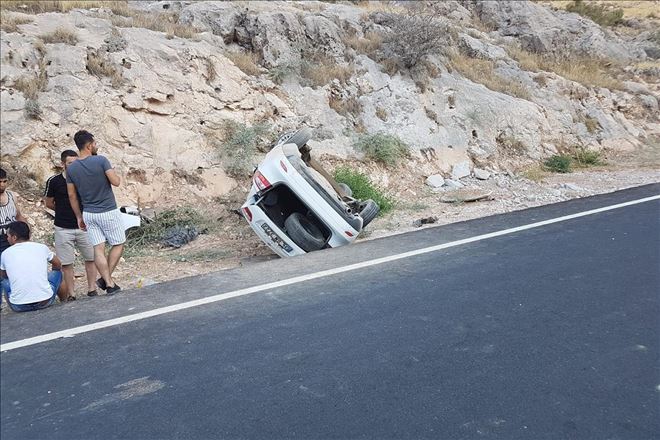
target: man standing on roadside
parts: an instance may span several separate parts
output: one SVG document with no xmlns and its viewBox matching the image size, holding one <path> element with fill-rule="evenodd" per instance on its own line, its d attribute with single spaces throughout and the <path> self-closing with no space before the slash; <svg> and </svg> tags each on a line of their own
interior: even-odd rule
<svg viewBox="0 0 660 440">
<path fill-rule="evenodd" d="M 46 184 L 44 199 L 46 207 L 55 210 L 54 229 L 54 242 L 56 253 L 62 264 L 62 272 L 66 288 L 70 297 L 74 297 L 74 274 L 75 248 L 77 248 L 84 260 L 87 282 L 87 296 L 97 296 L 95 281 L 97 272 L 94 260 L 94 250 L 88 239 L 87 233 L 79 229 L 78 222 L 69 200 L 66 178 L 68 166 L 78 159 L 78 154 L 72 150 L 65 150 L 61 155 L 61 160 L 64 171 L 49 178 Z"/>
<path fill-rule="evenodd" d="M 0 168 L 0 256 L 10 245 L 5 228 L 11 223 L 15 221 L 20 221 L 25 222 L 27 221 L 20 211 L 16 203 L 14 194 L 7 190 L 8 182 L 8 175 L 4 169 Z"/>
<path fill-rule="evenodd" d="M 121 288 L 112 280 L 112 275 L 121 257 L 126 238 L 122 221 L 111 186 L 120 186 L 120 178 L 111 165 L 107 158 L 98 154 L 98 148 L 93 135 L 85 130 L 80 130 L 74 136 L 74 141 L 80 153 L 79 159 L 75 161 L 68 167 L 66 177 L 69 200 L 80 229 L 87 232 L 89 240 L 94 249 L 95 264 L 101 276 L 95 283 L 109 294 L 117 293 Z M 105 251 L 105 241 L 112 247 L 106 258 Z M 83 208 L 81 213 L 80 202 Z"/>
</svg>

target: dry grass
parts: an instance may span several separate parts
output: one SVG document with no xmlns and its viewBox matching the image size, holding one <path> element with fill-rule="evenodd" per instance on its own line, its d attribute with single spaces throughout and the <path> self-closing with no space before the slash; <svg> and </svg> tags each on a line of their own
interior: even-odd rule
<svg viewBox="0 0 660 440">
<path fill-rule="evenodd" d="M 364 10 L 367 14 L 375 12 L 385 12 L 397 14 L 402 14 L 407 12 L 406 8 L 397 4 L 397 2 L 384 0 L 382 1 L 358 1 L 357 6 Z"/>
<path fill-rule="evenodd" d="M 124 15 L 129 10 L 127 1 L 103 1 L 85 0 L 71 1 L 49 0 L 2 0 L 0 3 L 0 9 L 14 10 L 29 13 L 36 14 L 50 12 L 66 13 L 74 9 L 82 9 L 103 8 L 112 10 L 113 13 Z"/>
<path fill-rule="evenodd" d="M 522 171 L 521 174 L 526 179 L 536 182 L 541 182 L 547 177 L 552 174 L 548 171 L 542 166 L 536 165 Z"/>
<path fill-rule="evenodd" d="M 209 57 L 207 57 L 205 61 L 207 73 L 207 83 L 212 83 L 217 77 L 217 72 L 214 65 L 213 60 Z"/>
<path fill-rule="evenodd" d="M 652 18 L 659 15 L 658 10 L 658 1 L 640 0 L 599 0 L 597 1 L 589 1 L 585 3 L 605 5 L 612 8 L 619 8 L 623 10 L 623 18 Z M 574 3 L 572 0 L 555 0 L 551 1 L 542 1 L 539 3 L 560 9 L 567 9 L 568 6 Z"/>
<path fill-rule="evenodd" d="M 78 38 L 75 31 L 64 27 L 59 27 L 55 31 L 39 36 L 44 43 L 49 44 L 63 43 L 74 46 L 78 43 Z"/>
<path fill-rule="evenodd" d="M 0 21 L 0 29 L 5 32 L 10 33 L 19 32 L 20 29 L 17 27 L 20 25 L 31 23 L 33 20 L 29 18 L 18 17 L 14 16 L 9 16 L 6 14 L 2 14 Z"/>
<path fill-rule="evenodd" d="M 308 62 L 303 64 L 301 68 L 301 77 L 308 80 L 315 87 L 321 87 L 336 79 L 345 84 L 351 77 L 353 73 L 353 69 L 348 66 L 338 64 L 332 60 L 323 58 L 317 61 Z"/>
<path fill-rule="evenodd" d="M 338 113 L 345 116 L 352 115 L 358 117 L 362 111 L 362 105 L 358 99 L 354 97 L 349 98 L 344 100 L 337 98 L 333 96 L 330 96 L 329 101 L 329 106 Z"/>
<path fill-rule="evenodd" d="M 258 61 L 258 58 L 256 54 L 252 52 L 226 52 L 225 56 L 233 62 L 233 64 L 246 74 L 252 76 L 260 75 L 261 71 Z"/>
<path fill-rule="evenodd" d="M 383 121 L 387 121 L 388 117 L 387 111 L 382 107 L 377 107 L 375 111 L 376 116 Z"/>
<path fill-rule="evenodd" d="M 183 25 L 178 23 L 178 14 L 174 12 L 162 13 L 146 13 L 134 10 L 128 10 L 119 16 L 113 16 L 109 19 L 115 27 L 128 27 L 143 28 L 165 33 L 170 39 L 176 37 L 188 39 L 192 39 L 197 36 L 198 30 L 188 25 Z"/>
<path fill-rule="evenodd" d="M 353 36 L 344 39 L 344 44 L 359 53 L 369 56 L 374 54 L 381 48 L 383 41 L 383 37 L 378 32 L 367 32 L 364 37 Z"/>
<path fill-rule="evenodd" d="M 110 78 L 113 87 L 118 88 L 123 83 L 123 79 L 120 68 L 115 65 L 108 59 L 93 52 L 88 52 L 86 66 L 88 71 L 99 78 L 106 77 Z"/>
<path fill-rule="evenodd" d="M 585 114 L 579 114 L 576 122 L 580 122 L 584 124 L 587 129 L 588 133 L 594 133 L 598 131 L 601 127 L 600 124 L 597 119 L 596 119 Z"/>
<path fill-rule="evenodd" d="M 521 83 L 516 81 L 503 78 L 495 73 L 495 63 L 489 60 L 473 59 L 459 53 L 455 52 L 450 55 L 451 67 L 473 82 L 480 83 L 492 90 L 523 99 L 529 100 L 531 97 L 529 90 Z"/>
<path fill-rule="evenodd" d="M 40 92 L 44 91 L 48 83 L 48 78 L 46 70 L 47 66 L 42 56 L 39 62 L 36 74 L 28 76 L 23 76 L 17 79 L 13 84 L 13 88 L 23 93 L 24 97 L 27 99 L 36 100 Z"/>
<path fill-rule="evenodd" d="M 601 87 L 618 90 L 623 88 L 622 82 L 615 77 L 616 67 L 606 60 L 590 57 L 575 55 L 563 58 L 559 58 L 532 53 L 520 48 L 514 47 L 508 47 L 508 54 L 517 61 L 522 69 L 534 72 L 544 71 L 553 72 L 569 80 L 577 82 L 586 86 Z"/>
</svg>

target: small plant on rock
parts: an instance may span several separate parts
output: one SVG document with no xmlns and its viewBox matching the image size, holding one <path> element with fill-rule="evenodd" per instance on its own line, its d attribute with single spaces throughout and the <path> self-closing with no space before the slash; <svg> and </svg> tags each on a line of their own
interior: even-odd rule
<svg viewBox="0 0 660 440">
<path fill-rule="evenodd" d="M 420 63 L 429 55 L 436 53 L 442 53 L 451 37 L 451 32 L 447 26 L 437 20 L 436 14 L 429 13 L 420 4 L 401 15 L 393 15 L 390 24 L 390 30 L 386 35 L 383 43 L 384 57 L 396 59 L 402 68 L 410 69 Z"/>
<path fill-rule="evenodd" d="M 381 133 L 361 136 L 357 141 L 356 146 L 359 150 L 363 151 L 368 158 L 382 163 L 388 166 L 395 166 L 403 159 L 410 156 L 409 147 L 397 137 L 392 135 Z"/>
<path fill-rule="evenodd" d="M 29 23 L 33 21 L 32 19 L 28 18 L 8 16 L 4 13 L 0 22 L 0 29 L 8 33 L 13 33 L 21 31 L 17 26 Z"/>
<path fill-rule="evenodd" d="M 592 151 L 587 149 L 583 147 L 580 147 L 575 149 L 573 153 L 573 158 L 577 165 L 581 167 L 585 167 L 594 166 L 602 164 L 601 154 L 597 151 Z"/>
<path fill-rule="evenodd" d="M 544 162 L 544 166 L 550 171 L 561 173 L 568 173 L 572 171 L 572 156 L 564 154 L 554 155 L 549 158 Z"/>
<path fill-rule="evenodd" d="M 615 8 L 613 9 L 601 4 L 596 4 L 593 2 L 585 2 L 582 0 L 575 0 L 565 8 L 567 11 L 576 13 L 589 18 L 595 22 L 602 26 L 615 26 L 623 22 L 624 11 L 620 8 Z"/>
<path fill-rule="evenodd" d="M 62 27 L 61 27 L 50 33 L 45 34 L 40 37 L 43 42 L 47 44 L 64 43 L 70 45 L 76 45 L 78 41 L 78 38 L 74 30 L 72 30 Z"/>
<path fill-rule="evenodd" d="M 270 130 L 264 125 L 259 125 L 249 126 L 231 121 L 225 124 L 222 140 L 215 143 L 216 148 L 219 152 L 224 162 L 224 167 L 229 174 L 236 177 L 245 175 L 252 170 L 254 157 L 258 149 L 258 145 L 262 137 L 266 136 Z"/>
<path fill-rule="evenodd" d="M 372 199 L 380 206 L 380 214 L 388 213 L 394 206 L 394 200 L 383 191 L 372 183 L 368 176 L 357 171 L 346 167 L 341 167 L 334 171 L 334 177 L 337 182 L 346 184 L 351 188 L 354 198 L 362 200 Z"/>
</svg>

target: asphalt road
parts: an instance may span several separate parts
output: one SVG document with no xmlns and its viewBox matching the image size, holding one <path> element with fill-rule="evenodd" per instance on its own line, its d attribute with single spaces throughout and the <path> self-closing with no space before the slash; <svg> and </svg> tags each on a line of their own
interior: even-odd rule
<svg viewBox="0 0 660 440">
<path fill-rule="evenodd" d="M 660 432 L 660 201 L 656 200 L 292 285 L 3 352 L 0 356 L 0 435 L 5 439 L 300 438 L 569 439 L 657 439 Z M 189 279 L 70 308 L 63 306 L 28 315 L 3 315 L 2 343 L 91 322 L 101 316 L 115 316 L 247 286 L 297 274 L 472 236 L 502 228 L 660 194 L 660 184 L 607 195 L 421 231 L 289 260 L 279 260 L 197 279 Z"/>
</svg>

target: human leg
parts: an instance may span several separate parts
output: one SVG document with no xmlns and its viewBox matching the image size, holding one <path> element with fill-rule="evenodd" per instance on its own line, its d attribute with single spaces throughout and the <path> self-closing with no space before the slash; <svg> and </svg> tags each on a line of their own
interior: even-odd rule
<svg viewBox="0 0 660 440">
<path fill-rule="evenodd" d="M 68 288 L 65 281 L 63 279 L 63 272 L 55 270 L 48 273 L 48 282 L 50 283 L 53 294 L 49 305 L 53 303 L 55 299 L 57 295 L 62 303 L 68 300 L 69 294 Z"/>
<path fill-rule="evenodd" d="M 121 258 L 123 252 L 124 246 L 123 244 L 112 246 L 112 247 L 108 254 L 108 263 L 111 276 Z"/>
<path fill-rule="evenodd" d="M 74 273 L 74 268 L 72 263 L 68 265 L 63 265 L 62 270 L 63 284 L 65 285 L 67 292 L 67 296 L 74 296 L 74 280 L 75 278 Z"/>
<path fill-rule="evenodd" d="M 105 243 L 94 245 L 95 263 L 97 269 L 101 277 L 105 283 L 105 286 L 109 287 L 114 286 L 114 282 L 111 276 L 107 259 L 105 253 Z"/>
<path fill-rule="evenodd" d="M 85 269 L 87 281 L 87 289 L 88 295 L 93 296 L 89 294 L 96 292 L 96 286 L 95 282 L 97 274 L 97 269 L 94 261 L 85 261 Z"/>
<path fill-rule="evenodd" d="M 96 282 L 97 270 L 94 262 L 95 258 L 94 249 L 90 243 L 88 235 L 85 231 L 77 230 L 76 235 L 76 245 L 84 261 L 87 283 L 87 291 L 89 296 L 93 296 L 96 292 Z"/>
</svg>

